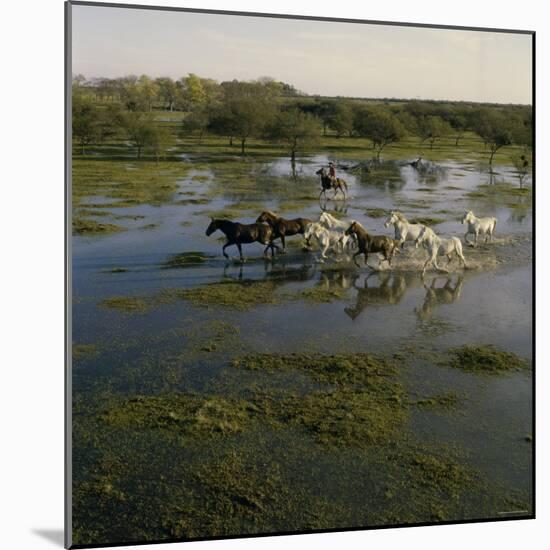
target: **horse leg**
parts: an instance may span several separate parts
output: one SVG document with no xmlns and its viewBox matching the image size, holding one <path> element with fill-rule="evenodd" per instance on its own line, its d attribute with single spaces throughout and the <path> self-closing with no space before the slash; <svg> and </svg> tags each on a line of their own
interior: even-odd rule
<svg viewBox="0 0 550 550">
<path fill-rule="evenodd" d="M 423 267 L 422 273 L 422 277 L 424 276 L 428 266 L 431 262 L 431 257 L 429 257 L 426 261 Z"/>
<path fill-rule="evenodd" d="M 467 231 L 464 237 L 465 244 L 469 245 L 470 244 L 470 240 L 469 242 L 468 238 L 469 233 L 470 235 L 469 231 Z"/>
<path fill-rule="evenodd" d="M 359 263 L 357 262 L 356 257 L 361 254 L 362 254 L 362 251 L 358 250 L 353 256 L 353 260 L 357 267 L 360 267 Z"/>
<path fill-rule="evenodd" d="M 479 231 L 476 231 L 475 233 L 475 237 L 474 246 L 477 247 L 478 241 L 478 237 Z"/>
<path fill-rule="evenodd" d="M 321 258 L 326 259 L 328 259 L 328 257 L 326 254 L 328 249 L 330 245 L 330 243 L 327 239 L 325 242 L 321 243 L 322 248 L 321 253 Z"/>
<path fill-rule="evenodd" d="M 229 259 L 229 257 L 225 251 L 225 249 L 235 243 L 232 243 L 229 242 L 225 244 L 222 249 L 223 255 L 226 259 Z"/>
<path fill-rule="evenodd" d="M 241 263 L 244 263 L 245 259 L 243 257 L 242 251 L 242 247 L 241 243 L 237 242 L 236 244 L 238 248 L 239 252 L 240 258 Z"/>
<path fill-rule="evenodd" d="M 281 238 L 282 248 L 282 252 L 280 253 L 285 254 L 286 252 L 285 236 L 282 233 L 280 237 Z"/>
</svg>

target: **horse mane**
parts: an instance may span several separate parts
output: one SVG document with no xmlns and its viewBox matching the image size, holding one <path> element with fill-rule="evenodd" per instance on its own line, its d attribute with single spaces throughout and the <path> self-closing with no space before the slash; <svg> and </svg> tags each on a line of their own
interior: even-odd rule
<svg viewBox="0 0 550 550">
<path fill-rule="evenodd" d="M 278 217 L 274 212 L 267 210 L 265 211 L 263 211 L 262 214 L 265 214 L 275 219 L 279 219 L 279 215 Z"/>
<path fill-rule="evenodd" d="M 355 220 L 352 220 L 350 224 L 350 226 L 353 225 L 355 225 L 356 229 L 363 233 L 368 234 L 367 230 L 362 226 L 362 224 Z"/>
<path fill-rule="evenodd" d="M 404 216 L 402 212 L 398 211 L 395 211 L 393 212 L 399 220 L 404 222 L 408 222 L 407 218 Z"/>
</svg>

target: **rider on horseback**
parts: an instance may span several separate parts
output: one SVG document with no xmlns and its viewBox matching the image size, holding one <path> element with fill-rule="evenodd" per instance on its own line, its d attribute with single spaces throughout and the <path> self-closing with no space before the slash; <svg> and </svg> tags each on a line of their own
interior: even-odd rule
<svg viewBox="0 0 550 550">
<path fill-rule="evenodd" d="M 329 162 L 329 176 L 333 183 L 336 183 L 337 179 L 335 169 L 333 162 Z"/>
</svg>

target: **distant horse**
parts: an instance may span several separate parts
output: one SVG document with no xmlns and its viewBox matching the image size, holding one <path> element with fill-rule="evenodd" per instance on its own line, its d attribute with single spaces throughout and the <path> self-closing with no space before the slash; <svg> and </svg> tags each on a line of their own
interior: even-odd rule
<svg viewBox="0 0 550 550">
<path fill-rule="evenodd" d="M 321 184 L 322 189 L 319 195 L 319 200 L 323 194 L 326 199 L 326 191 L 332 189 L 334 190 L 334 194 L 332 198 L 336 198 L 337 193 L 341 191 L 345 200 L 346 196 L 346 191 L 348 190 L 347 183 L 343 179 L 339 178 L 332 179 L 326 172 L 324 167 L 323 167 L 315 173 L 315 174 L 320 176 Z"/>
<path fill-rule="evenodd" d="M 399 242 L 399 246 L 403 249 L 405 241 L 416 241 L 421 232 L 426 226 L 422 224 L 410 223 L 400 211 L 391 211 L 384 224 L 385 228 L 392 224 L 394 226 L 395 234 L 395 239 Z"/>
<path fill-rule="evenodd" d="M 256 242 L 267 245 L 264 251 L 265 256 L 269 248 L 271 251 L 271 255 L 274 256 L 274 249 L 280 248 L 273 243 L 274 236 L 273 231 L 270 226 L 261 223 L 247 224 L 243 224 L 225 219 L 212 219 L 206 231 L 206 235 L 209 236 L 213 233 L 218 230 L 222 231 L 225 235 L 227 240 L 222 249 L 223 254 L 225 258 L 229 258 L 225 251 L 228 246 L 236 245 L 239 251 L 241 263 L 244 261 L 241 244 L 246 244 Z"/>
<path fill-rule="evenodd" d="M 307 228 L 312 223 L 312 220 L 304 218 L 298 218 L 290 220 L 279 217 L 271 211 L 263 211 L 255 222 L 260 223 L 266 222 L 271 228 L 273 232 L 273 239 L 280 238 L 282 245 L 282 253 L 284 253 L 286 248 L 285 237 L 300 234 L 304 235 Z"/>
<path fill-rule="evenodd" d="M 359 250 L 353 256 L 354 263 L 359 267 L 356 258 L 359 254 L 364 254 L 365 260 L 365 265 L 367 265 L 368 253 L 382 253 L 385 261 L 387 261 L 391 268 L 391 261 L 398 248 L 398 241 L 385 236 L 371 236 L 359 223 L 354 221 L 345 232 L 346 235 L 356 235 Z M 379 264 L 380 267 L 382 259 Z"/>
<path fill-rule="evenodd" d="M 493 239 L 493 234 L 495 230 L 497 222 L 497 218 L 493 217 L 477 218 L 472 211 L 466 211 L 461 222 L 463 224 L 467 222 L 468 228 L 464 238 L 466 244 L 472 244 L 468 239 L 468 235 L 471 234 L 475 235 L 475 239 L 474 246 L 477 246 L 478 237 L 480 234 L 485 236 L 485 243 L 490 238 L 491 242 Z"/>
<path fill-rule="evenodd" d="M 422 245 L 428 251 L 428 258 L 423 267 L 422 274 L 423 276 L 431 263 L 439 271 L 443 271 L 437 264 L 437 256 L 446 256 L 448 265 L 452 259 L 454 253 L 466 268 L 466 262 L 463 255 L 462 244 L 459 238 L 453 237 L 445 239 L 438 236 L 431 228 L 425 227 L 415 242 L 416 246 Z"/>
</svg>

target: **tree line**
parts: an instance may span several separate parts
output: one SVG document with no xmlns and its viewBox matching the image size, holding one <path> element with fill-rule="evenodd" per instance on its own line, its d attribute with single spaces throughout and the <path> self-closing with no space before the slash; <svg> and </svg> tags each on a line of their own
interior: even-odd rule
<svg viewBox="0 0 550 550">
<path fill-rule="evenodd" d="M 378 102 L 344 99 L 325 99 L 307 96 L 288 84 L 266 77 L 253 81 L 228 81 L 220 83 L 190 74 L 176 81 L 169 78 L 127 77 L 116 79 L 97 79 L 91 83 L 79 76 L 73 79 L 73 136 L 84 154 L 88 145 L 121 136 L 133 143 L 139 159 L 145 149 L 152 151 L 158 160 L 175 142 L 176 136 L 166 126 L 155 121 L 154 111 L 183 111 L 185 115 L 179 129 L 181 136 L 196 135 L 200 141 L 207 134 L 226 137 L 231 146 L 236 140 L 243 155 L 250 139 L 268 139 L 284 146 L 293 161 L 299 152 L 310 148 L 326 135 L 369 138 L 375 156 L 378 160 L 385 147 L 408 136 L 415 136 L 430 147 L 443 138 L 452 138 L 456 147 L 467 132 L 473 132 L 481 138 L 488 153 L 490 166 L 497 151 L 504 146 L 515 144 L 527 149 L 532 146 L 532 110 L 530 106 L 514 105 L 492 105 L 453 102 L 411 101 Z"/>
</svg>

